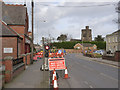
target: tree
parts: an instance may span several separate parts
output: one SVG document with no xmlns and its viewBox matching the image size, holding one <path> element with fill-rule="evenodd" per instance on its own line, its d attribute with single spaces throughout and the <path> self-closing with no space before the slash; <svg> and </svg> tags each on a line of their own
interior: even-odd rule
<svg viewBox="0 0 120 90">
<path fill-rule="evenodd" d="M 59 41 L 63 41 L 62 42 L 67 40 L 67 35 L 65 34 L 60 34 L 62 35 L 58 36 L 57 40 Z"/>
<path fill-rule="evenodd" d="M 115 21 L 118 25 L 118 29 L 120 29 L 120 1 L 119 1 L 116 8 L 115 7 L 117 14 L 118 12 L 118 18 L 112 21 Z"/>
<path fill-rule="evenodd" d="M 95 41 L 104 41 L 104 38 L 102 38 L 102 35 L 97 35 L 99 36 L 95 37 Z"/>
</svg>

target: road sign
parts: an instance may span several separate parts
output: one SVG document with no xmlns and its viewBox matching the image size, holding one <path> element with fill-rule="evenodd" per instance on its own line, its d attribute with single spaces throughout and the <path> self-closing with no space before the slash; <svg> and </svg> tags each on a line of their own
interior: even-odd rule
<svg viewBox="0 0 120 90">
<path fill-rule="evenodd" d="M 62 50 L 59 50 L 58 53 L 61 54 L 62 52 Z"/>
<path fill-rule="evenodd" d="M 65 69 L 66 65 L 65 67 L 65 59 L 63 58 L 49 58 L 48 61 L 49 66 L 49 70 L 55 70 L 53 69 L 57 70 L 61 70 Z"/>
</svg>

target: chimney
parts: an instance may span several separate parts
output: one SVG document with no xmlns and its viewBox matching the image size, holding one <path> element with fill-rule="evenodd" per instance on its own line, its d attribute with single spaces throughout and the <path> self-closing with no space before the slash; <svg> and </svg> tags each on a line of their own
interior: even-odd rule
<svg viewBox="0 0 120 90">
<path fill-rule="evenodd" d="M 86 26 L 86 29 L 89 29 L 89 26 Z"/>
</svg>

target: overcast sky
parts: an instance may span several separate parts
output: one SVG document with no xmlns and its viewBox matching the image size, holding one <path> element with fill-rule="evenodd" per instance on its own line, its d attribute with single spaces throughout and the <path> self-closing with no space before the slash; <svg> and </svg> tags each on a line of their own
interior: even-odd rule
<svg viewBox="0 0 120 90">
<path fill-rule="evenodd" d="M 81 29 L 83 29 L 86 27 L 84 26 L 89 26 L 92 31 L 92 38 L 96 37 L 97 35 L 101 35 L 105 37 L 108 34 L 110 34 L 115 31 L 118 30 L 118 26 L 114 21 L 116 18 L 117 20 L 118 15 L 115 10 L 116 4 L 117 4 L 119 0 L 105 0 L 101 2 L 94 2 L 97 0 L 89 0 L 89 2 L 86 0 L 79 0 L 72 2 L 74 1 L 69 2 L 69 1 L 64 2 L 66 0 L 62 0 L 63 2 L 58 2 L 55 0 L 48 2 L 49 1 L 43 2 L 42 2 L 35 0 L 34 17 L 34 42 L 36 43 L 38 42 L 39 44 L 42 36 L 47 37 L 48 37 L 50 33 L 51 37 L 57 38 L 60 34 L 67 34 L 73 38 L 76 39 L 81 39 Z M 31 21 L 31 6 L 30 1 L 32 0 L 26 0 L 27 4 L 28 11 L 29 15 L 29 21 Z M 30 24 L 29 31 L 31 31 L 31 23 L 28 24 Z M 7 3 L 9 0 L 8 1 L 5 0 Z M 22 2 L 18 2 L 16 3 L 20 3 Z"/>
</svg>

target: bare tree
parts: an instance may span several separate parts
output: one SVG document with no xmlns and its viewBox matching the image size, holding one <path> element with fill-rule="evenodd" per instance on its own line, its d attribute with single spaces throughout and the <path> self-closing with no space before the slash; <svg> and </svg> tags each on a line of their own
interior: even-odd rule
<svg viewBox="0 0 120 90">
<path fill-rule="evenodd" d="M 118 19 L 114 20 L 118 25 L 118 29 L 120 29 L 120 1 L 119 1 L 116 8 L 115 7 L 117 14 L 118 12 Z"/>
</svg>

